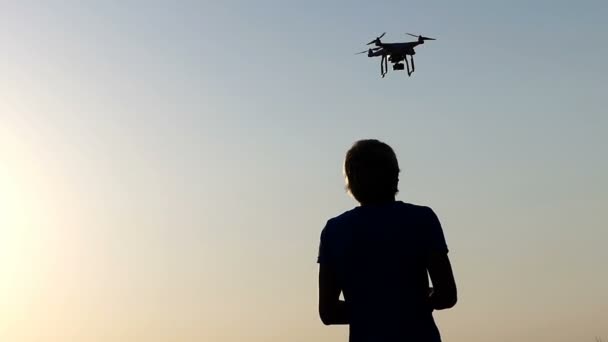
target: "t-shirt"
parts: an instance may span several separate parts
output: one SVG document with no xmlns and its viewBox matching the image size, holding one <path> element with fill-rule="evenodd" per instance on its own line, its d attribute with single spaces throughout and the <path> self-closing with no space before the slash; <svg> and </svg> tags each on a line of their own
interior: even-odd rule
<svg viewBox="0 0 608 342">
<path fill-rule="evenodd" d="M 327 221 L 321 235 L 318 262 L 333 266 L 343 291 L 344 298 L 349 308 L 350 342 L 436 342 L 441 340 L 432 316 L 432 309 L 428 303 L 428 287 L 427 261 L 430 253 L 447 253 L 448 249 L 439 220 L 431 208 L 398 201 L 384 204 L 359 206 Z"/>
</svg>

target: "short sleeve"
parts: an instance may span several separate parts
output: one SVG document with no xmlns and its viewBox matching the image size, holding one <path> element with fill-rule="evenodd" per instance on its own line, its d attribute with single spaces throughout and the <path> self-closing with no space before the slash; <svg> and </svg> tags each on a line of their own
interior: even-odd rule
<svg viewBox="0 0 608 342">
<path fill-rule="evenodd" d="M 321 232 L 317 261 L 320 265 L 322 263 L 324 264 L 331 263 L 332 258 L 331 256 L 329 226 L 329 220 Z"/>
<path fill-rule="evenodd" d="M 427 253 L 448 253 L 448 249 L 446 241 L 441 224 L 437 216 L 433 210 L 429 207 L 425 207 L 426 234 L 427 240 Z"/>
</svg>

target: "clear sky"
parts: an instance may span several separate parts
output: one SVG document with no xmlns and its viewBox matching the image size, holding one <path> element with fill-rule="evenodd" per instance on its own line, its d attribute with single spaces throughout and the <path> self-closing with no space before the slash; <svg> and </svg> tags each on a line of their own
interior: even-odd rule
<svg viewBox="0 0 608 342">
<path fill-rule="evenodd" d="M 346 327 L 324 327 L 316 316 L 316 256 L 320 232 L 326 220 L 357 204 L 345 194 L 341 166 L 345 151 L 358 138 L 379 138 L 395 147 L 402 169 L 399 199 L 434 207 L 443 224 L 460 290 L 457 308 L 435 314 L 446 342 L 506 341 L 593 341 L 594 336 L 608 337 L 608 157 L 608 117 L 606 113 L 608 41 L 608 4 L 604 1 L 305 1 L 193 1 L 1 2 L 0 16 L 0 341 L 151 341 L 346 341 Z M 379 60 L 352 54 L 385 30 L 385 41 L 410 40 L 405 31 L 438 38 L 417 49 L 415 74 L 409 79 L 402 71 L 379 79 Z"/>
</svg>

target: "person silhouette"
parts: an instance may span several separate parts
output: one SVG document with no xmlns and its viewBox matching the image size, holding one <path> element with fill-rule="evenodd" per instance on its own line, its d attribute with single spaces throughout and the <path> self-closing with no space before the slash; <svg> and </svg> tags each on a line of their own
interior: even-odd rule
<svg viewBox="0 0 608 342">
<path fill-rule="evenodd" d="M 383 142 L 373 139 L 356 141 L 346 154 L 344 168 L 348 191 L 361 205 L 328 220 L 321 233 L 318 258 L 319 268 L 319 316 L 324 325 L 349 324 L 349 342 L 437 342 L 442 340 L 432 315 L 433 310 L 452 308 L 457 303 L 457 290 L 448 254 L 448 249 L 440 222 L 431 208 L 394 200 L 398 191 L 399 167 L 396 155 L 390 146 Z M 429 275 L 433 286 L 429 288 Z M 340 299 L 341 292 L 345 300 Z"/>
</svg>

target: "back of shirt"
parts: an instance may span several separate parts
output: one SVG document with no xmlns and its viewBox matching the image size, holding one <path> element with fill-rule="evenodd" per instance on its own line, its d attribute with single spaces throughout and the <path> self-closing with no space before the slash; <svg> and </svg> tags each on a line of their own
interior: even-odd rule
<svg viewBox="0 0 608 342">
<path fill-rule="evenodd" d="M 360 206 L 328 221 L 322 232 L 318 261 L 331 266 L 335 271 L 349 309 L 350 317 L 350 342 L 402 341 L 433 342 L 440 341 L 439 333 L 432 317 L 432 310 L 428 302 L 428 291 L 427 260 L 430 253 L 448 253 L 447 247 L 440 223 L 432 209 L 396 201 L 388 204 Z"/>
</svg>

